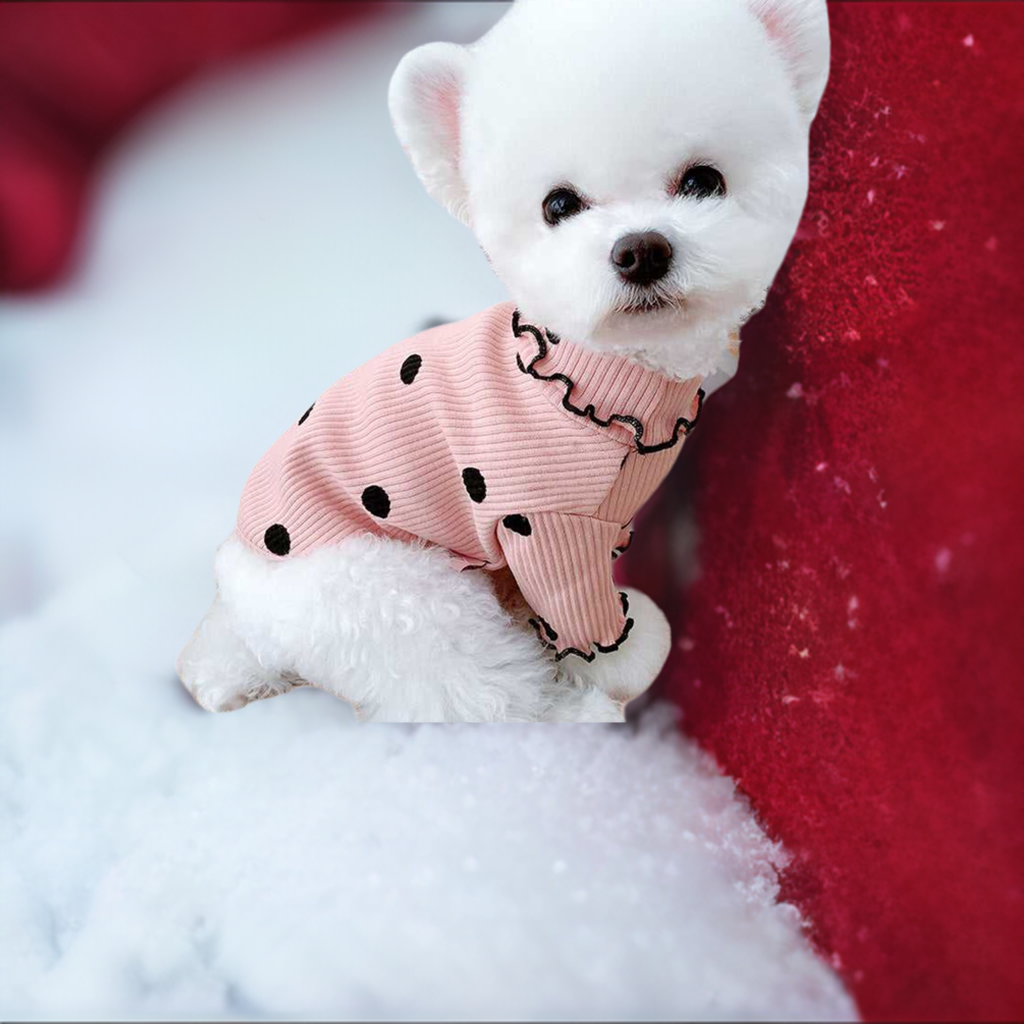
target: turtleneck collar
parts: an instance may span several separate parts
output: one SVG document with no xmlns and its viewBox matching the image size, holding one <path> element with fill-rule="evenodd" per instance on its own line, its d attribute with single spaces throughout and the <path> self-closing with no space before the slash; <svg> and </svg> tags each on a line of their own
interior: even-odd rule
<svg viewBox="0 0 1024 1024">
<path fill-rule="evenodd" d="M 672 448 L 694 428 L 700 413 L 704 396 L 701 376 L 680 381 L 651 370 L 623 357 L 593 352 L 525 322 L 516 309 L 512 314 L 511 328 L 517 342 L 517 364 L 521 372 L 535 378 L 553 402 L 568 412 L 588 419 L 600 426 L 625 433 L 641 455 Z"/>
</svg>

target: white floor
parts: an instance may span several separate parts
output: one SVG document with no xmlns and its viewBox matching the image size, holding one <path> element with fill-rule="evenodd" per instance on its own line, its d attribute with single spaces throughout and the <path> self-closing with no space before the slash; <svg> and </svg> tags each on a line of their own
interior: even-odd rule
<svg viewBox="0 0 1024 1024">
<path fill-rule="evenodd" d="M 103 1017 L 553 1018 L 852 1019 L 856 1011 L 829 967 L 810 953 L 795 909 L 774 903 L 783 852 L 767 841 L 727 780 L 676 730 L 668 708 L 652 708 L 635 727 L 357 727 L 343 704 L 309 690 L 217 717 L 196 709 L 174 680 L 172 661 L 212 597 L 211 554 L 231 527 L 242 483 L 258 457 L 327 384 L 431 317 L 459 318 L 505 297 L 470 236 L 422 193 L 390 132 L 385 100 L 389 73 L 405 49 L 432 38 L 473 39 L 501 8 L 461 3 L 300 46 L 187 88 L 135 126 L 106 165 L 76 271 L 62 288 L 33 299 L 0 301 L 0 1017 L 7 1018 Z"/>
</svg>

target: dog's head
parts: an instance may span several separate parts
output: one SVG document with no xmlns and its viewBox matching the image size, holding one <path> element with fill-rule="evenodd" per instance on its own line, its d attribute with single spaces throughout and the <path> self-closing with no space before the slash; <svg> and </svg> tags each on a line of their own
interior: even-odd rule
<svg viewBox="0 0 1024 1024">
<path fill-rule="evenodd" d="M 621 352 L 680 375 L 707 374 L 718 364 L 727 334 L 760 304 L 790 244 L 807 195 L 807 135 L 828 76 L 829 46 L 826 0 L 519 0 L 495 27 L 471 48 L 441 43 L 426 45 L 405 56 L 391 81 L 390 106 L 397 133 L 429 193 L 473 229 L 495 270 L 525 315 L 558 334 L 597 349 Z"/>
</svg>

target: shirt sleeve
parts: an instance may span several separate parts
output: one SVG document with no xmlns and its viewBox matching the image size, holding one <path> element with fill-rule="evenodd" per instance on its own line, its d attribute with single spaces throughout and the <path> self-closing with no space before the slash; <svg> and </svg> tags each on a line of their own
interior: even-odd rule
<svg viewBox="0 0 1024 1024">
<path fill-rule="evenodd" d="M 625 595 L 619 593 L 612 578 L 612 555 L 623 529 L 620 524 L 584 516 L 559 513 L 538 513 L 505 517 L 498 525 L 497 538 L 522 594 L 535 613 L 533 623 L 542 641 L 557 651 L 559 659 L 571 653 L 592 661 L 596 654 L 613 651 L 626 640 L 631 626 Z"/>
</svg>

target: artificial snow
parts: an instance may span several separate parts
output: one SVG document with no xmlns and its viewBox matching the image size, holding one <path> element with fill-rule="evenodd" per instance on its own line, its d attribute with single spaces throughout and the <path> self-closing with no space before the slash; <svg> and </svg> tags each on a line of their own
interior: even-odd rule
<svg viewBox="0 0 1024 1024">
<path fill-rule="evenodd" d="M 856 1010 L 830 967 L 813 954 L 796 909 L 776 902 L 784 851 L 767 840 L 729 780 L 678 731 L 670 709 L 655 704 L 632 726 L 359 726 L 344 703 L 305 689 L 219 717 L 199 710 L 173 677 L 173 661 L 212 598 L 212 551 L 230 530 L 242 484 L 258 457 L 327 384 L 432 317 L 459 318 L 505 297 L 469 234 L 423 194 L 391 133 L 385 102 L 388 75 L 405 49 L 434 38 L 473 39 L 500 9 L 458 4 L 304 44 L 188 87 L 131 129 L 106 164 L 76 271 L 61 289 L 0 304 L 0 965 L 0 1018 L 543 1018 L 854 1019 Z"/>
</svg>

